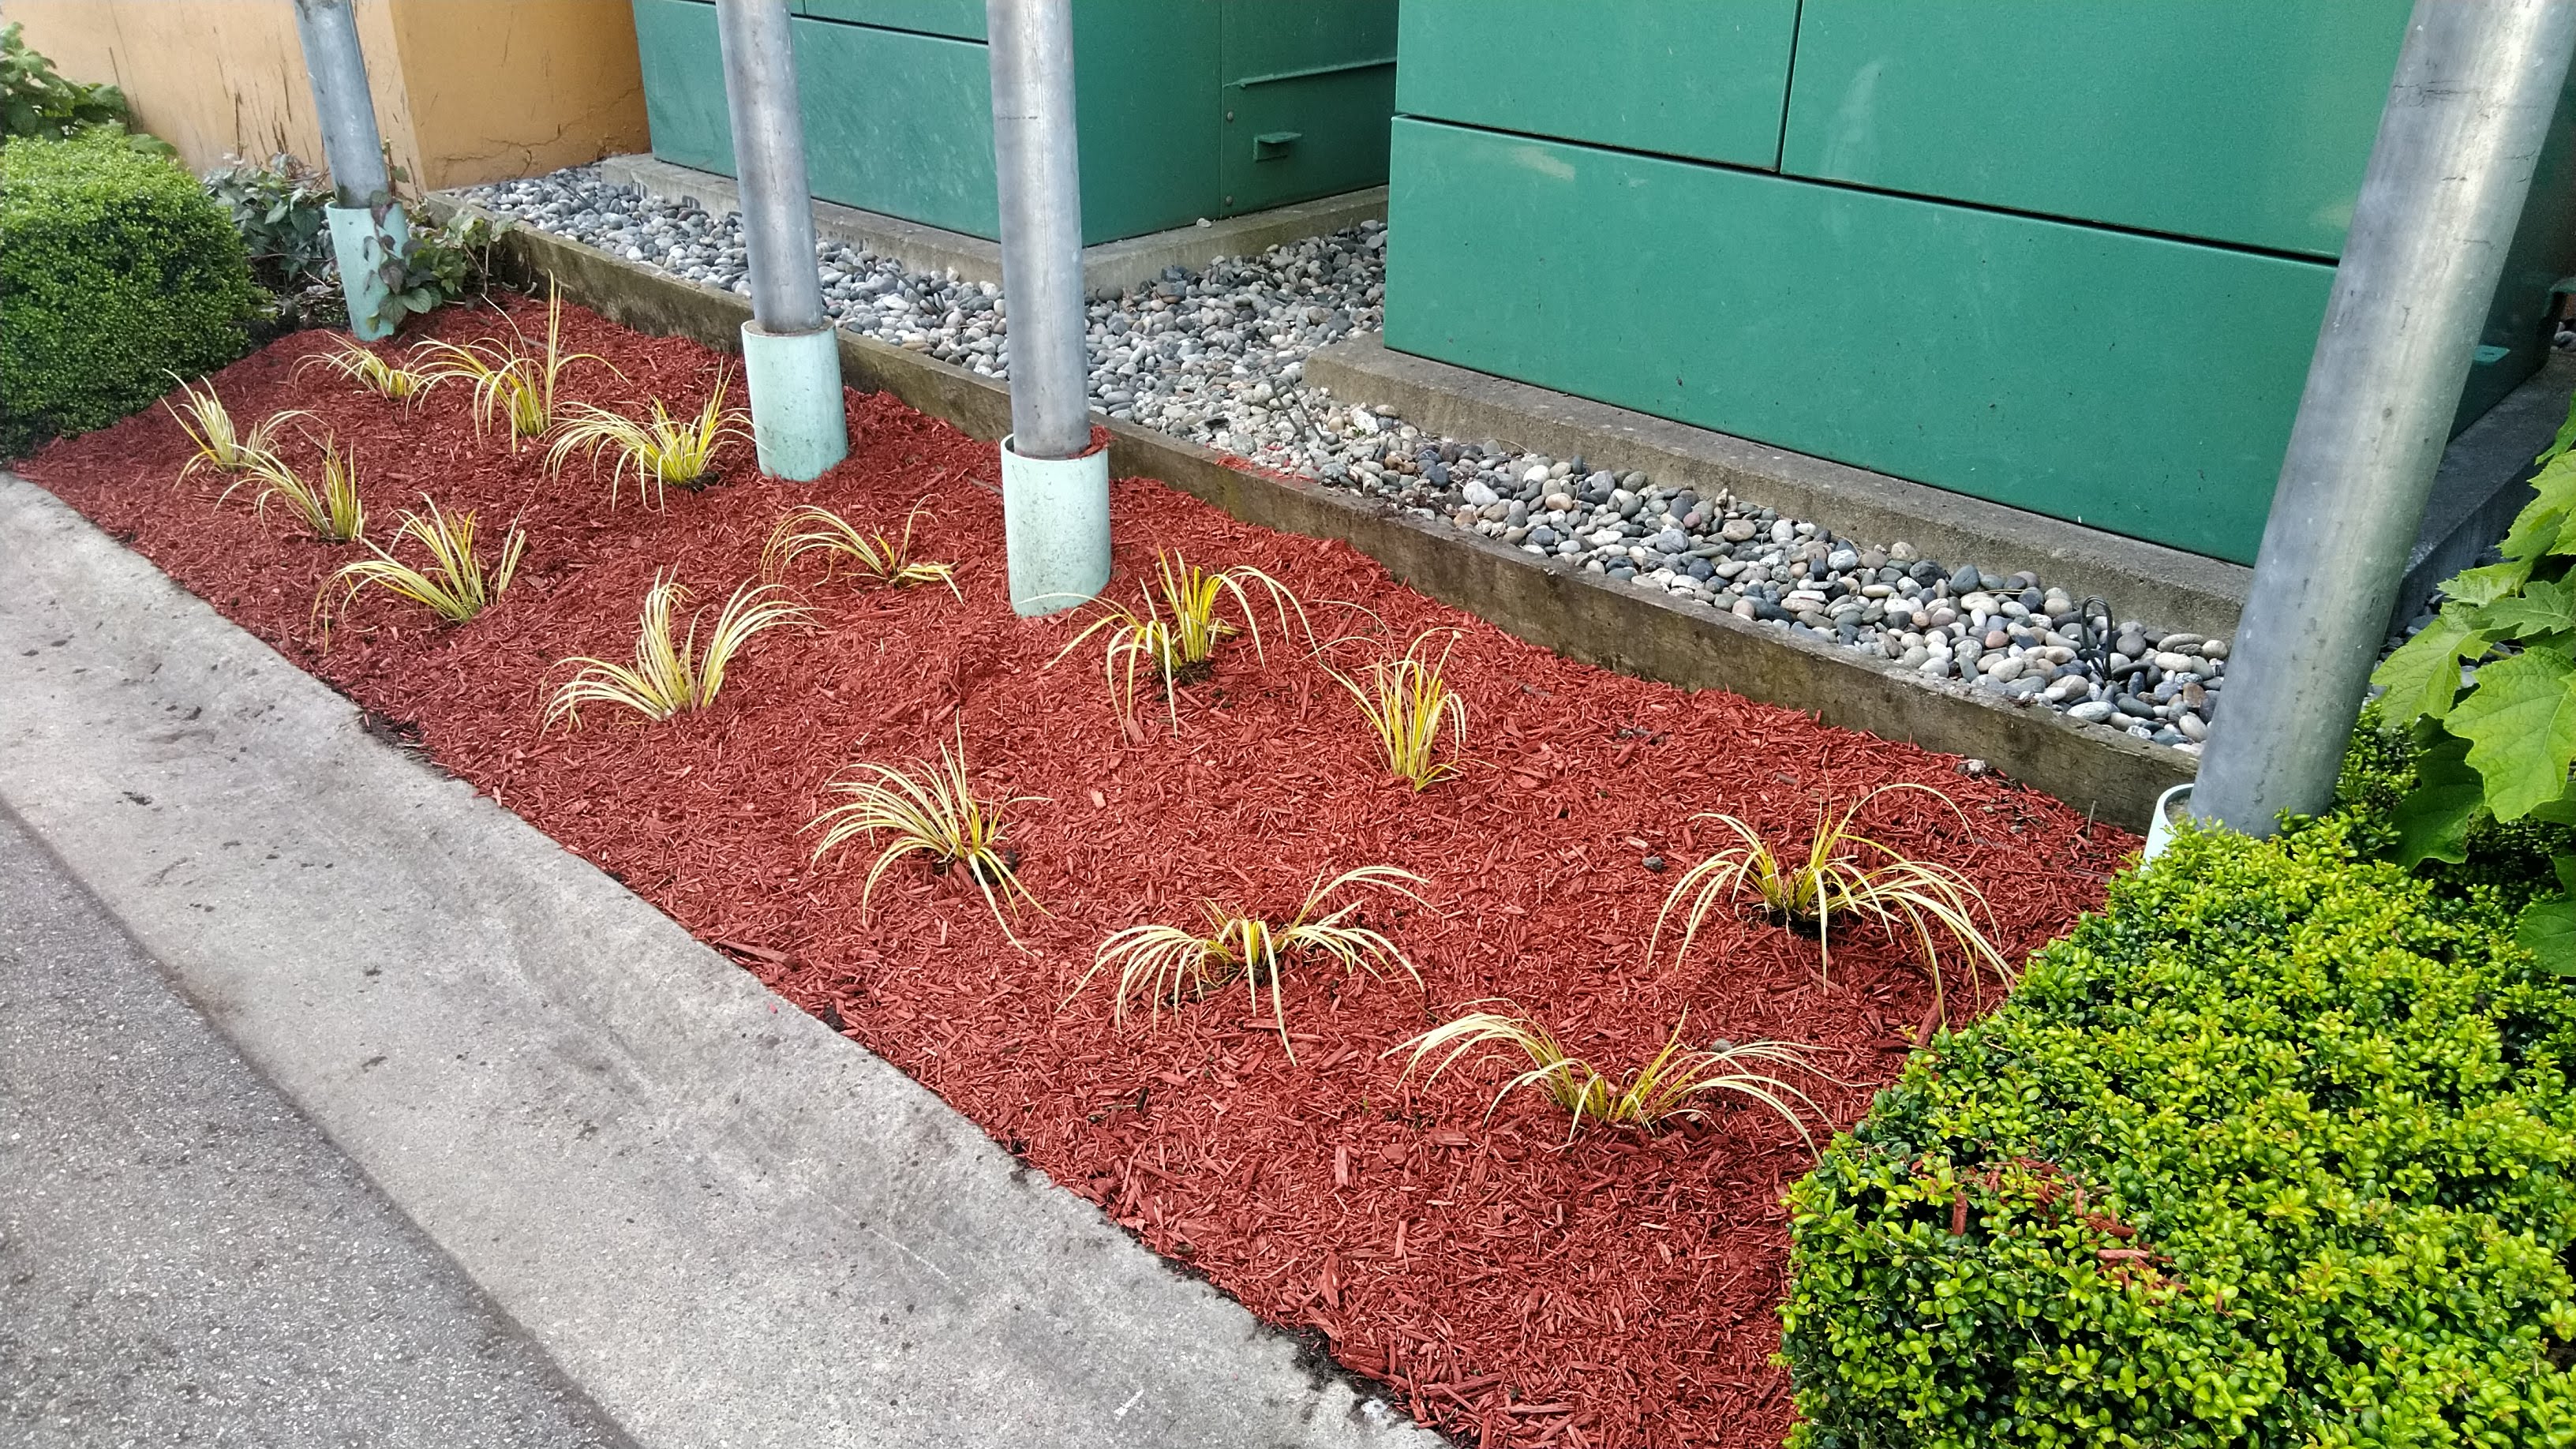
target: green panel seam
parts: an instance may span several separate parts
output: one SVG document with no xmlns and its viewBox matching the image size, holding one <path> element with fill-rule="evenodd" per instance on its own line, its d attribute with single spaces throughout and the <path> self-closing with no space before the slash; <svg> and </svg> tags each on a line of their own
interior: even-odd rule
<svg viewBox="0 0 2576 1449">
<path fill-rule="evenodd" d="M 1937 195 L 1866 186 L 1850 182 L 1710 160 L 1700 157 L 1467 123 L 1434 116 L 1397 112 L 1397 117 L 1433 125 L 1737 173 L 1741 175 L 1786 180 L 1837 191 L 1907 200 L 1991 215 L 2056 224 L 2105 233 L 2165 241 L 2219 251 L 2334 268 L 2337 259 L 2316 254 L 2221 241 L 2205 237 L 2109 223 L 2055 213 L 2037 212 Z"/>
</svg>

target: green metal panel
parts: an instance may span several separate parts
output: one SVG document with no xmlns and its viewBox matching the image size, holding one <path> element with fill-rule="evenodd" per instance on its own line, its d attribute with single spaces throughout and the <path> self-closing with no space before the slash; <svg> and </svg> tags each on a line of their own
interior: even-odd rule
<svg viewBox="0 0 2576 1449">
<path fill-rule="evenodd" d="M 792 11 L 817 18 L 980 41 L 987 37 L 985 0 L 793 0 Z"/>
<path fill-rule="evenodd" d="M 1408 59 L 1398 80 L 1396 108 L 1400 113 L 1498 129 L 1769 169 L 1778 161 L 1793 39 L 1798 35 L 1798 0 L 1501 0 L 1403 0 L 1401 50 Z"/>
<path fill-rule="evenodd" d="M 987 49 L 980 43 L 911 32 L 801 19 L 791 21 L 811 186 L 816 196 L 977 236 L 997 236 L 998 225 Z"/>
<path fill-rule="evenodd" d="M 1183 226 L 1219 213 L 1219 133 L 1215 118 L 1221 20 L 1215 0 L 1146 4 L 1143 0 L 1091 1 L 1074 5 L 1077 107 L 1084 236 L 1093 243 Z"/>
<path fill-rule="evenodd" d="M 2254 557 L 2333 273 L 2328 265 L 1399 117 L 1395 124 L 1385 336 L 1391 347 L 2194 551 L 2248 563 Z"/>
<path fill-rule="evenodd" d="M 2122 0 L 2040 4 L 2027 0 L 1804 0 L 1782 159 L 1785 173 L 2323 257 L 2339 256 L 2410 10 L 2410 0 Z"/>
<path fill-rule="evenodd" d="M 653 155 L 675 164 L 732 175 L 734 160 L 713 5 L 696 0 L 634 0 L 634 13 Z"/>
<path fill-rule="evenodd" d="M 1384 181 L 1396 0 L 1087 0 L 1074 8 L 1084 241 L 1099 243 Z M 812 188 L 821 199 L 989 238 L 997 233 L 988 58 L 981 40 L 983 0 L 802 0 L 792 20 Z M 704 0 L 634 0 L 655 154 L 679 164 L 730 174 L 734 170 L 713 7 Z"/>
<path fill-rule="evenodd" d="M 1387 175 L 1386 129 L 1396 85 L 1397 6 L 1394 0 L 1308 0 L 1286 5 L 1275 0 L 1222 0 L 1220 197 L 1216 214 L 1233 215 L 1377 184 Z"/>
</svg>

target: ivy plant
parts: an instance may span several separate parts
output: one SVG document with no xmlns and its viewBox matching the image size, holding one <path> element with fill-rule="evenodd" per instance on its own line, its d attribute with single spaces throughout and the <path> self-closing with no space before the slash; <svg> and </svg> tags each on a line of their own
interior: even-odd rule
<svg viewBox="0 0 2576 1449">
<path fill-rule="evenodd" d="M 237 231 L 242 235 L 256 277 L 272 290 L 288 290 L 328 278 L 333 261 L 327 214 L 332 192 L 320 174 L 291 154 L 279 153 L 263 164 L 232 157 L 232 164 L 205 177 L 205 186 L 217 202 L 228 208 Z"/>
<path fill-rule="evenodd" d="M 402 196 L 408 172 L 388 162 L 388 173 L 394 196 L 372 209 L 384 294 L 379 316 L 396 328 L 410 315 L 425 313 L 468 293 L 488 287 L 492 250 L 501 232 L 480 214 L 460 208 L 443 225 L 423 226 L 427 211 L 418 198 Z M 403 204 L 410 230 L 407 243 L 398 245 L 388 223 L 395 202 Z"/>
<path fill-rule="evenodd" d="M 2445 600 L 2433 622 L 2384 661 L 2372 679 L 2387 690 L 2378 707 L 2386 722 L 2412 727 L 2422 749 L 2415 788 L 2398 807 L 2398 863 L 2410 867 L 2424 860 L 2463 861 L 2470 831 L 2485 821 L 2576 825 L 2576 620 L 2576 409 L 2540 458 L 2533 501 L 2518 515 L 2501 547 L 2502 561 L 2461 572 L 2443 586 Z M 2543 961 L 2576 975 L 2576 854 L 2553 860 L 2559 891 L 2526 907 L 2517 934 Z"/>
</svg>

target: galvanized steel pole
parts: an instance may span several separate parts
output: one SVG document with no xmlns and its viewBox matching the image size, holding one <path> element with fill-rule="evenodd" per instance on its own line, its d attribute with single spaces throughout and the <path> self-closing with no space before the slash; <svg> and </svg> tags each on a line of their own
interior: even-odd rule
<svg viewBox="0 0 2576 1449">
<path fill-rule="evenodd" d="M 1070 0 L 987 0 L 1004 289 L 1009 305 L 1008 347 L 1013 430 L 1022 455 L 1042 459 L 1068 459 L 1088 450 L 1087 363 Z"/>
<path fill-rule="evenodd" d="M 2222 702 L 2190 801 L 2197 818 L 2256 835 L 2273 833 L 2283 813 L 2312 814 L 2327 806 L 2453 417 L 2576 43 L 2576 0 L 2417 0 L 2342 257 L 2231 655 Z"/>
<path fill-rule="evenodd" d="M 372 207 L 389 199 L 389 180 L 351 0 L 295 0 L 295 15 L 337 204 L 347 207 Z"/>
<path fill-rule="evenodd" d="M 847 455 L 847 434 L 836 332 L 826 314 L 820 281 L 796 76 L 785 0 L 717 0 L 718 33 L 735 157 L 754 316 L 740 331 L 761 471 L 801 481 L 813 479 Z"/>
<path fill-rule="evenodd" d="M 398 263 L 409 254 L 408 221 L 394 201 L 351 0 L 295 0 L 294 9 L 334 190 L 334 203 L 325 210 L 354 336 L 373 341 L 389 335 L 400 315 L 390 315 L 385 301 L 400 280 Z"/>
<path fill-rule="evenodd" d="M 1079 159 L 1075 118 L 1073 27 L 1070 0 L 986 0 L 1013 432 L 1002 446 L 1007 539 L 1013 606 L 1022 614 L 1045 614 L 1086 601 L 1107 584 L 1110 551 L 1106 454 L 1092 449 L 1087 396 L 1087 324 L 1081 250 Z"/>
<path fill-rule="evenodd" d="M 816 260 L 815 237 L 786 0 L 717 0 L 716 16 L 741 203 L 741 223 L 747 251 L 754 316 L 761 326 L 773 332 L 806 332 L 823 326 L 826 319 Z"/>
</svg>

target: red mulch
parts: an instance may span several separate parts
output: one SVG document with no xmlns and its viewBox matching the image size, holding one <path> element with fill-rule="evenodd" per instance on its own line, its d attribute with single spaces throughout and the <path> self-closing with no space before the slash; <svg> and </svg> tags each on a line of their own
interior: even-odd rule
<svg viewBox="0 0 2576 1449">
<path fill-rule="evenodd" d="M 1275 1323 L 1312 1331 L 1426 1422 L 1480 1445 L 1776 1445 L 1792 1418 L 1773 1309 L 1785 1290 L 1785 1192 L 1808 1158 L 1784 1123 L 1748 1105 L 1651 1139 L 1589 1128 L 1569 1146 L 1563 1116 L 1533 1097 L 1481 1116 L 1503 1068 L 1493 1059 L 1408 1096 L 1385 1051 L 1477 998 L 1513 998 L 1575 1050 L 1624 1067 L 1648 1055 L 1687 1010 L 1691 1037 L 1805 1041 L 1852 1087 L 1815 1086 L 1839 1126 L 1893 1076 L 1930 999 L 1926 978 L 1891 942 L 1852 936 L 1820 982 L 1814 944 L 1748 918 L 1717 924 L 1685 965 L 1644 955 L 1670 871 L 1723 840 L 1693 812 L 1724 810 L 1801 841 L 1819 806 L 1898 779 L 1934 784 L 1964 808 L 1968 831 L 1918 795 L 1873 810 L 1879 839 L 1964 869 L 1986 890 L 2016 959 L 2092 907 L 2132 837 L 2004 780 L 1963 778 L 1955 760 L 1719 692 L 1689 692 L 1566 661 L 1402 587 L 1350 547 L 1264 531 L 1144 479 L 1114 485 L 1120 598 L 1163 546 L 1207 565 L 1255 564 L 1296 589 L 1324 627 L 1405 640 L 1433 626 L 1460 630 L 1448 673 L 1469 702 L 1473 759 L 1464 776 L 1415 795 L 1386 776 L 1348 698 L 1292 650 L 1228 646 L 1213 679 L 1185 690 L 1178 739 L 1154 715 L 1141 742 L 1121 741 L 1092 649 L 1047 670 L 1073 623 L 1017 620 L 1006 605 L 995 450 L 882 396 L 850 397 L 851 459 L 811 486 L 759 478 L 739 446 L 723 485 L 651 512 L 575 465 L 550 483 L 536 453 L 477 438 L 457 384 L 408 411 L 291 366 L 330 337 L 288 337 L 219 376 L 239 420 L 302 405 L 357 450 L 376 537 L 424 490 L 495 525 L 518 513 L 532 536 L 523 576 L 496 612 L 453 630 L 382 596 L 361 603 L 324 653 L 308 619 L 318 583 L 354 550 L 309 543 L 173 481 L 186 447 L 159 410 L 45 450 L 23 470 L 295 661 L 421 737 L 436 760 L 624 882 L 776 989 L 929 1085 L 1013 1151 Z M 924 498 L 923 554 L 956 562 L 966 597 L 802 581 L 820 627 L 755 642 L 712 710 L 659 726 L 597 712 L 578 733 L 540 731 L 541 703 L 567 655 L 628 656 L 645 587 L 665 567 L 712 601 L 748 577 L 774 519 L 809 499 L 886 528 Z M 1289 981 L 1296 1063 L 1238 991 L 1115 1033 L 1104 989 L 1058 1008 L 1108 932 L 1147 919 L 1194 923 L 1203 894 L 1284 913 L 1319 872 L 1392 863 L 1429 876 L 1431 909 L 1373 913 L 1422 968 L 1429 990 L 1308 968 Z M 808 863 L 821 786 L 851 761 L 929 759 L 961 718 L 976 778 L 989 794 L 1045 796 L 1010 817 L 1024 879 L 1052 914 L 1023 920 L 1028 955 L 1007 946 L 968 880 L 898 868 L 861 916 L 859 857 Z M 567 307 L 568 344 L 615 360 L 575 365 L 570 395 L 614 406 L 657 395 L 691 408 L 726 361 L 691 342 L 639 336 Z M 500 330 L 490 312 L 448 308 L 432 330 L 465 341 Z M 514 300 L 522 325 L 542 337 L 542 309 Z"/>
</svg>

